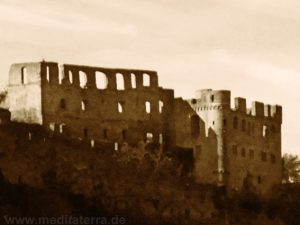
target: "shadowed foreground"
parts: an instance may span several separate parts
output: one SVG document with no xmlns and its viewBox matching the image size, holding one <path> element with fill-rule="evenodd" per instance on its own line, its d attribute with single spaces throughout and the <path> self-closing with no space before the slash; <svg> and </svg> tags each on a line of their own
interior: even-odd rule
<svg viewBox="0 0 300 225">
<path fill-rule="evenodd" d="M 190 224 L 273 224 L 298 224 L 300 217 L 300 187 L 295 185 L 276 187 L 267 199 L 261 199 L 257 196 L 247 191 L 247 187 L 240 193 L 232 193 L 229 198 L 225 196 L 223 190 L 213 186 L 203 185 L 195 183 L 188 167 L 188 159 L 179 160 L 176 154 L 164 154 L 153 146 L 146 146 L 142 143 L 135 147 L 123 146 L 119 152 L 113 152 L 91 148 L 87 143 L 61 139 L 57 137 L 48 137 L 41 129 L 39 133 L 40 137 L 28 137 L 25 126 L 17 125 L 0 129 L 0 166 L 1 170 L 0 189 L 0 214 L 12 216 L 59 216 L 63 215 L 86 216 L 101 216 L 112 217 L 116 215 L 126 217 L 126 224 Z"/>
</svg>

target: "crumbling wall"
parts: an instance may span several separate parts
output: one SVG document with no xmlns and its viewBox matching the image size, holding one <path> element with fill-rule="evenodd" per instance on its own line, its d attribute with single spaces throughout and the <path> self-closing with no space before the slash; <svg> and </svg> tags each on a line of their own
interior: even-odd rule
<svg viewBox="0 0 300 225">
<path fill-rule="evenodd" d="M 235 98 L 235 108 L 231 110 L 230 92 L 226 91 L 216 91 L 209 89 L 201 90 L 197 93 L 197 99 L 188 100 L 189 104 L 205 123 L 205 131 L 207 135 L 210 128 L 216 135 L 216 139 L 221 138 L 222 142 L 217 142 L 217 145 L 223 144 L 224 164 L 224 177 L 229 188 L 240 190 L 244 183 L 245 179 L 249 180 L 256 191 L 265 194 L 273 185 L 281 182 L 281 133 L 282 111 L 280 106 L 272 106 L 257 102 L 252 102 L 252 108 L 246 109 L 246 100 L 242 98 Z M 213 146 L 207 146 L 210 150 L 215 152 L 215 154 L 219 154 Z"/>
<path fill-rule="evenodd" d="M 170 103 L 173 98 L 173 91 L 161 89 L 158 85 L 157 74 L 153 71 L 115 69 L 70 65 L 63 65 L 61 70 L 61 76 L 57 64 L 42 63 L 42 87 L 43 91 L 42 100 L 43 104 L 44 126 L 51 129 L 54 125 L 56 131 L 68 136 L 98 141 L 103 142 L 108 141 L 120 144 L 126 142 L 130 144 L 137 144 L 140 140 L 157 143 L 163 142 L 164 137 L 167 137 L 167 132 L 169 124 L 164 121 L 168 121 L 168 115 L 172 109 Z M 105 78 L 97 82 L 97 76 L 100 72 Z M 151 140 L 146 140 L 147 133 L 152 135 Z M 121 77 L 122 79 L 118 81 L 116 77 Z"/>
<path fill-rule="evenodd" d="M 228 167 L 231 172 L 231 174 L 229 182 L 231 186 L 239 189 L 246 177 L 250 178 L 252 184 L 258 192 L 264 194 L 268 192 L 273 185 L 281 183 L 282 174 L 281 151 L 281 134 L 282 110 L 280 106 L 275 106 L 265 105 L 259 102 L 253 102 L 251 108 L 247 109 L 246 106 L 246 100 L 242 98 L 235 98 L 235 108 L 229 111 L 228 116 L 227 134 L 228 138 L 227 144 L 228 152 Z"/>
<path fill-rule="evenodd" d="M 42 113 L 41 88 L 40 63 L 22 63 L 20 64 L 13 64 L 10 69 L 9 74 L 8 96 L 9 108 L 11 115 L 11 119 L 14 121 L 23 122 L 33 124 L 43 124 Z"/>
</svg>

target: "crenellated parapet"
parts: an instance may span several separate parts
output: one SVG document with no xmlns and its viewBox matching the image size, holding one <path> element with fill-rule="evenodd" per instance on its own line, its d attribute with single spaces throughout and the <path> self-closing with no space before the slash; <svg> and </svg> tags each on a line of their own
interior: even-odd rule
<svg viewBox="0 0 300 225">
<path fill-rule="evenodd" d="M 275 119 L 279 122 L 283 121 L 282 120 L 282 107 L 278 105 L 271 105 L 256 101 L 252 101 L 251 108 L 247 108 L 247 103 L 245 98 L 238 97 L 234 99 L 235 105 L 233 109 L 232 110 L 240 113 L 249 115 L 254 117 Z"/>
<path fill-rule="evenodd" d="M 261 118 L 272 119 L 276 120 L 278 122 L 282 122 L 282 107 L 278 105 L 271 105 L 256 101 L 253 101 L 250 108 L 247 108 L 247 102 L 245 98 L 240 97 L 236 97 L 234 100 L 234 106 L 231 110 L 235 112 L 249 116 Z M 198 111 L 211 109 L 215 109 L 214 105 L 222 105 L 222 108 L 226 108 L 230 109 L 231 101 L 231 92 L 227 90 L 221 90 L 204 89 L 196 91 L 196 98 L 189 101 L 194 107 Z"/>
</svg>

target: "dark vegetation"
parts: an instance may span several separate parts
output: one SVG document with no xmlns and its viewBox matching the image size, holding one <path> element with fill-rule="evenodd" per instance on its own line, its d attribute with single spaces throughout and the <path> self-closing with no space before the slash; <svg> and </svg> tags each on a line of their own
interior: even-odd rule
<svg viewBox="0 0 300 225">
<path fill-rule="evenodd" d="M 188 165 L 191 160 L 189 153 L 178 150 L 178 154 L 165 154 L 157 148 L 153 148 L 140 143 L 134 148 L 125 145 L 117 152 L 106 149 L 96 148 L 91 148 L 88 142 L 76 140 L 69 140 L 45 133 L 40 127 L 21 124 L 12 124 L 7 127 L 0 127 L 0 215 L 21 216 L 59 216 L 64 215 L 101 216 L 112 217 L 116 215 L 125 216 L 127 224 L 136 225 L 149 224 L 153 225 L 158 224 L 192 224 L 268 224 L 272 225 L 281 224 L 298 225 L 300 220 L 300 187 L 294 184 L 287 184 L 276 187 L 268 199 L 262 198 L 250 192 L 245 187 L 244 191 L 227 196 L 225 189 L 195 183 Z M 181 158 L 185 158 L 182 163 Z"/>
</svg>

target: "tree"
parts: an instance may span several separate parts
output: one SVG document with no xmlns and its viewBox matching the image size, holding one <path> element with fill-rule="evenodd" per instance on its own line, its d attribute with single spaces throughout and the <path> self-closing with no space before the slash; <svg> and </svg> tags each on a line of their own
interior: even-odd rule
<svg viewBox="0 0 300 225">
<path fill-rule="evenodd" d="M 283 156 L 283 182 L 286 183 L 293 183 L 300 182 L 300 160 L 298 156 L 299 155 L 285 154 Z"/>
</svg>

